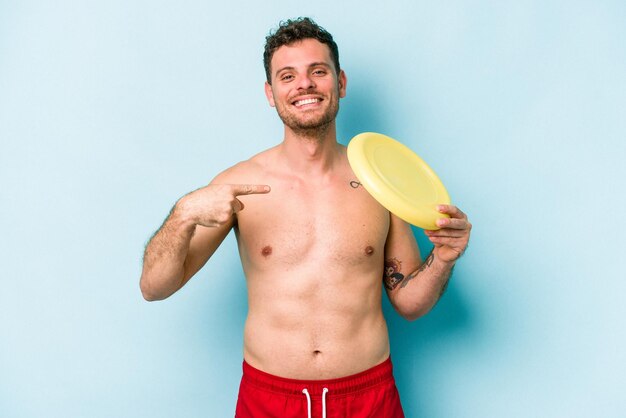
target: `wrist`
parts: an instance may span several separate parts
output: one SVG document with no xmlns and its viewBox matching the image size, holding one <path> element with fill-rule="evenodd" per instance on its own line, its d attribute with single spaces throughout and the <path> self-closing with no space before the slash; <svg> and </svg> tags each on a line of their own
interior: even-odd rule
<svg viewBox="0 0 626 418">
<path fill-rule="evenodd" d="M 435 266 L 433 267 L 443 270 L 451 270 L 456 263 L 459 257 L 451 259 L 447 257 L 443 257 L 439 252 L 437 246 L 432 251 L 433 260 L 432 262 Z"/>
<path fill-rule="evenodd" d="M 188 197 L 190 195 L 185 195 L 176 202 L 170 213 L 169 217 L 172 222 L 176 224 L 185 229 L 194 229 L 198 222 L 197 216 L 194 215 L 190 205 L 189 206 Z"/>
</svg>

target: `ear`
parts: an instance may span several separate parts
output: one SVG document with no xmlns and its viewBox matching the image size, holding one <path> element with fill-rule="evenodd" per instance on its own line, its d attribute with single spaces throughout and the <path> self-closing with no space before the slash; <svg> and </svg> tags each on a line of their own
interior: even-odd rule
<svg viewBox="0 0 626 418">
<path fill-rule="evenodd" d="M 275 103 L 273 95 L 272 87 L 266 80 L 265 85 L 265 94 L 271 107 L 275 107 Z"/>
<path fill-rule="evenodd" d="M 338 78 L 339 93 L 339 97 L 342 98 L 346 96 L 347 82 L 347 78 L 345 72 L 341 69 Z"/>
</svg>

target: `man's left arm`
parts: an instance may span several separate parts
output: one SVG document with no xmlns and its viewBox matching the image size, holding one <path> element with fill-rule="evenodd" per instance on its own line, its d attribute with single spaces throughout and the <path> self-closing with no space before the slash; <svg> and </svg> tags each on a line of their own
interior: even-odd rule
<svg viewBox="0 0 626 418">
<path fill-rule="evenodd" d="M 385 266 L 383 279 L 390 301 L 399 314 L 409 320 L 414 320 L 422 316 L 432 309 L 445 290 L 456 262 L 466 249 L 468 244 L 471 227 L 466 215 L 457 207 L 450 205 L 439 205 L 439 211 L 450 216 L 438 219 L 437 224 L 441 229 L 434 231 L 424 231 L 434 247 L 422 262 L 415 238 L 409 225 L 392 214 L 390 228 L 385 249 Z"/>
</svg>

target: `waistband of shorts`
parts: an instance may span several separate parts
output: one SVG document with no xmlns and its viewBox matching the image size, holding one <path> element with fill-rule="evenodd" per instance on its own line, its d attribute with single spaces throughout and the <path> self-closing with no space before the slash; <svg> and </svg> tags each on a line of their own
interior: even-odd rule
<svg viewBox="0 0 626 418">
<path fill-rule="evenodd" d="M 284 394 L 302 395 L 302 390 L 306 388 L 311 394 L 311 396 L 321 396 L 324 388 L 329 389 L 329 395 L 343 395 L 355 392 L 359 392 L 393 380 L 393 369 L 391 360 L 389 357 L 387 360 L 371 368 L 356 374 L 339 378 L 323 380 L 307 380 L 293 379 L 276 376 L 257 369 L 250 365 L 244 360 L 243 365 L 243 374 L 242 381 L 259 388 Z"/>
</svg>

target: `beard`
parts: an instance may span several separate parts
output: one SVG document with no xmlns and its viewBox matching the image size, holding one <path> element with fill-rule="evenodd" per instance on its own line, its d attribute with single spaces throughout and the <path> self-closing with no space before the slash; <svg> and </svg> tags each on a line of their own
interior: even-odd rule
<svg viewBox="0 0 626 418">
<path fill-rule="evenodd" d="M 325 133 L 337 116 L 339 109 L 339 101 L 337 98 L 325 99 L 330 101 L 327 108 L 320 114 L 316 112 L 307 112 L 296 114 L 289 111 L 288 106 L 277 104 L 276 109 L 279 116 L 283 123 L 298 135 L 308 137 L 318 137 Z"/>
</svg>

